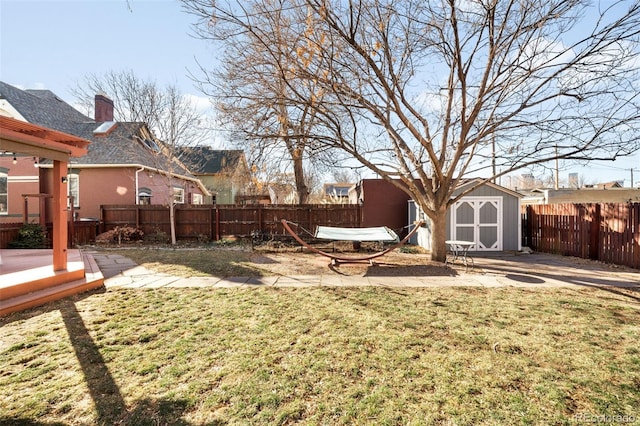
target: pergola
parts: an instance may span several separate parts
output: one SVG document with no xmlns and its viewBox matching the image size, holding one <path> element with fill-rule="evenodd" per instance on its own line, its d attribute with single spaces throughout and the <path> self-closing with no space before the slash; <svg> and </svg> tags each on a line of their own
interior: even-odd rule
<svg viewBox="0 0 640 426">
<path fill-rule="evenodd" d="M 70 157 L 78 157 L 86 155 L 89 141 L 78 137 L 8 117 L 0 116 L 0 152 L 18 155 L 25 155 L 53 160 L 53 210 L 52 214 L 53 228 L 52 242 L 53 254 L 53 271 L 62 271 L 67 269 L 67 256 L 68 222 L 67 214 L 67 170 Z"/>
</svg>

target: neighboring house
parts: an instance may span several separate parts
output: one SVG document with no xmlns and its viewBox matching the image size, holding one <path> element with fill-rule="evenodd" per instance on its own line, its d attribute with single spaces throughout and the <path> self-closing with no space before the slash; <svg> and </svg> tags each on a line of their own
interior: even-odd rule
<svg viewBox="0 0 640 426">
<path fill-rule="evenodd" d="M 323 201 L 330 203 L 349 203 L 349 191 L 355 185 L 352 183 L 325 183 L 323 186 Z"/>
<path fill-rule="evenodd" d="M 211 194 L 211 199 L 206 201 L 212 204 L 236 204 L 240 196 L 245 195 L 246 190 L 250 183 L 250 173 L 244 152 L 240 150 L 216 150 L 207 146 L 182 147 L 177 155 L 180 161 L 187 166 L 192 173 L 202 182 Z"/>
<path fill-rule="evenodd" d="M 583 203 L 615 203 L 640 202 L 640 189 L 630 188 L 624 188 L 617 185 L 613 185 L 599 184 L 592 187 L 577 189 L 549 189 L 541 188 L 528 191 L 519 191 L 523 194 L 522 205 L 541 204 Z M 600 189 L 604 187 L 609 189 Z"/>
<path fill-rule="evenodd" d="M 611 181 L 613 182 L 597 183 L 599 184 L 589 185 L 585 185 L 585 188 L 605 189 L 622 188 L 623 188 L 623 181 Z"/>
<path fill-rule="evenodd" d="M 280 204 L 296 204 L 298 201 L 298 195 L 295 187 L 293 184 L 285 183 L 270 183 L 267 187 L 270 199 L 270 203 L 275 205 Z"/>
<path fill-rule="evenodd" d="M 73 197 L 74 210 L 76 218 L 100 218 L 100 204 L 168 204 L 172 200 L 181 203 L 201 204 L 209 194 L 204 185 L 177 160 L 169 162 L 169 158 L 163 154 L 162 145 L 154 136 L 145 123 L 137 122 L 113 122 L 113 101 L 102 95 L 95 95 L 95 119 L 85 116 L 47 90 L 22 90 L 0 81 L 0 114 L 70 134 L 91 141 L 87 155 L 70 160 L 68 175 L 68 194 Z M 0 222 L 15 222 L 21 220 L 24 209 L 22 194 L 50 194 L 52 186 L 51 164 L 34 157 L 17 157 L 14 163 L 12 153 L 1 153 L 0 162 L 0 205 L 3 197 L 8 201 L 0 212 Z M 40 213 L 39 202 L 34 199 L 28 199 L 28 209 L 30 216 L 37 217 Z M 45 209 L 50 209 L 50 203 L 45 203 Z M 51 217 L 50 212 L 45 212 L 47 217 Z"/>
</svg>

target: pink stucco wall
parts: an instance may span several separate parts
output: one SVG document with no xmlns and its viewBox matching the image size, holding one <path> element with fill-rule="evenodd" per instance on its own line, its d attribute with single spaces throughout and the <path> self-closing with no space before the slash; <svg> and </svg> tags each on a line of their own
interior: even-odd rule
<svg viewBox="0 0 640 426">
<path fill-rule="evenodd" d="M 166 176 L 148 171 L 143 171 L 136 173 L 139 168 L 132 167 L 96 168 L 72 168 L 69 173 L 77 173 L 79 177 L 79 208 L 75 210 L 78 218 L 100 218 L 100 205 L 107 204 L 137 204 L 136 181 L 136 174 L 138 179 L 138 188 L 147 188 L 152 191 L 151 204 L 167 204 L 173 197 L 172 186 L 178 186 L 184 188 L 185 204 L 192 203 L 192 194 L 203 194 L 195 182 L 173 178 L 170 182 Z M 24 209 L 24 199 L 21 194 L 52 193 L 52 168 L 34 168 L 32 157 L 18 157 L 18 162 L 14 165 L 11 157 L 0 157 L 0 167 L 8 170 L 9 179 L 8 190 L 8 207 L 9 211 L 7 215 L 0 215 L 0 223 L 13 222 L 21 222 Z M 30 220 L 37 221 L 39 214 L 39 202 L 37 198 L 29 198 L 29 212 Z M 47 217 L 50 217 L 51 204 L 49 200 L 46 204 L 48 212 Z M 39 172 L 42 178 L 41 184 L 38 180 Z"/>
<path fill-rule="evenodd" d="M 22 222 L 24 210 L 24 199 L 21 194 L 36 194 L 40 192 L 39 189 L 38 177 L 39 169 L 34 168 L 34 164 L 33 157 L 16 157 L 16 164 L 13 164 L 13 160 L 10 155 L 9 157 L 0 157 L 0 168 L 8 170 L 8 200 L 7 205 L 8 210 L 7 214 L 0 214 L 0 223 L 9 223 Z M 39 202 L 38 198 L 28 198 L 28 209 L 30 220 L 33 218 L 37 219 L 39 212 Z"/>
<path fill-rule="evenodd" d="M 168 177 L 144 171 L 137 172 L 138 168 L 81 168 L 77 169 L 71 168 L 71 172 L 78 171 L 80 198 L 79 207 L 76 211 L 78 218 L 100 218 L 100 205 L 107 204 L 137 204 L 136 181 L 136 173 L 138 180 L 138 188 L 149 188 L 153 193 L 151 204 L 167 204 L 171 193 Z M 196 184 L 183 180 L 173 179 L 172 184 L 185 187 L 185 199 L 189 200 L 187 193 L 201 193 Z M 50 174 L 46 177 L 50 183 Z"/>
</svg>

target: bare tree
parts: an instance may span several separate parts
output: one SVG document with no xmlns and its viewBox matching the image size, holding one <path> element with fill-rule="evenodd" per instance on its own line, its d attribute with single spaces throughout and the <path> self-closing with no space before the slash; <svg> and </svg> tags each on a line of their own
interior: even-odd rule
<svg viewBox="0 0 640 426">
<path fill-rule="evenodd" d="M 203 31 L 225 31 L 225 47 L 250 38 L 264 45 L 272 44 L 285 59 L 279 66 L 288 71 L 281 75 L 287 88 L 288 105 L 312 105 L 315 119 L 314 140 L 326 147 L 340 149 L 411 196 L 432 221 L 432 259 L 442 261 L 446 258 L 445 229 L 447 208 L 474 188 L 452 196 L 465 176 L 482 174 L 487 180 L 556 159 L 611 159 L 630 154 L 640 148 L 637 128 L 640 120 L 638 41 L 640 30 L 640 5 L 634 1 L 607 2 L 601 11 L 582 0 L 482 0 L 478 1 L 370 0 L 296 0 L 269 2 L 260 11 L 252 6 L 257 2 L 182 0 L 187 9 L 203 18 Z M 255 29 L 256 13 L 262 20 L 285 14 L 295 28 L 305 28 L 286 41 L 275 40 Z M 312 103 L 311 92 L 303 89 L 311 85 L 322 94 L 322 102 Z"/>
<path fill-rule="evenodd" d="M 224 40 L 235 40 L 224 46 L 224 54 L 219 60 L 222 66 L 209 70 L 201 68 L 201 74 L 193 78 L 198 81 L 202 92 L 214 97 L 217 101 L 220 120 L 241 137 L 234 138 L 241 141 L 246 149 L 248 144 L 254 163 L 267 162 L 271 168 L 277 168 L 281 173 L 292 167 L 299 204 L 307 203 L 310 191 L 305 174 L 306 163 L 314 163 L 316 167 L 324 168 L 336 158 L 327 159 L 326 146 L 315 142 L 316 106 L 322 102 L 322 90 L 306 81 L 294 90 L 305 92 L 305 101 L 301 102 L 302 97 L 292 95 L 290 84 L 294 76 L 295 64 L 288 64 L 292 59 L 296 60 L 296 48 L 304 40 L 304 22 L 297 22 L 284 8 L 288 1 L 277 1 L 272 3 L 255 2 L 249 5 L 250 9 L 243 10 L 246 16 L 251 16 L 251 31 L 256 33 L 245 37 L 235 37 L 235 27 L 215 26 L 196 27 L 196 34 L 203 39 Z M 198 8 L 198 14 L 207 13 Z M 242 2 L 237 7 L 242 8 Z"/>
<path fill-rule="evenodd" d="M 161 89 L 156 82 L 143 80 L 130 71 L 109 71 L 102 75 L 91 74 L 85 77 L 72 92 L 79 102 L 89 111 L 93 108 L 95 93 L 106 93 L 114 102 L 114 118 L 118 121 L 146 123 L 157 139 L 153 144 L 155 163 L 155 169 L 165 176 L 169 194 L 172 194 L 176 174 L 183 174 L 186 170 L 178 159 L 180 151 L 183 148 L 201 143 L 208 137 L 206 120 L 190 99 L 179 91 L 176 86 L 168 85 Z M 175 215 L 176 200 L 172 197 L 167 200 L 170 214 L 170 231 L 172 244 L 176 244 Z"/>
</svg>

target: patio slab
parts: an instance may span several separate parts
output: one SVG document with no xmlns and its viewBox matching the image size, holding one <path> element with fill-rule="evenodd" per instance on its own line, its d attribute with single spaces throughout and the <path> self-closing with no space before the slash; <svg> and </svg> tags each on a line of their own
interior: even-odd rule
<svg viewBox="0 0 640 426">
<path fill-rule="evenodd" d="M 107 287 L 117 286 L 136 287 L 154 286 L 159 287 L 211 287 L 215 288 L 306 287 L 382 286 L 393 288 L 445 287 L 459 286 L 544 288 L 553 287 L 622 287 L 640 290 L 640 272 L 627 268 L 618 268 L 598 263 L 545 254 L 519 255 L 498 255 L 483 257 L 475 256 L 475 266 L 467 271 L 463 269 L 452 271 L 453 275 L 441 276 L 353 276 L 337 274 L 328 267 L 326 273 L 317 275 L 283 276 L 251 276 L 221 278 L 217 277 L 203 277 L 183 278 L 173 277 L 174 281 L 166 274 L 158 274 L 141 267 L 121 256 L 93 253 L 94 257 L 99 266 L 105 273 Z"/>
</svg>

